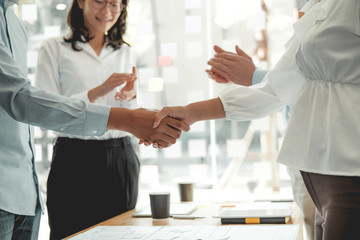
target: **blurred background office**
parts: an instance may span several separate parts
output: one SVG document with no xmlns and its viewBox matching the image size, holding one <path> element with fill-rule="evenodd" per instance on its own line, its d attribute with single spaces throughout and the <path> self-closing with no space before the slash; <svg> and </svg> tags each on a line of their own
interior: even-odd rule
<svg viewBox="0 0 360 240">
<path fill-rule="evenodd" d="M 238 45 L 252 57 L 259 68 L 271 69 L 284 51 L 284 45 L 292 34 L 292 24 L 297 18 L 297 12 L 304 4 L 306 0 L 130 0 L 126 41 L 131 44 L 135 54 L 141 94 L 146 108 L 160 108 L 166 105 L 182 105 L 216 96 L 225 87 L 209 80 L 204 70 L 208 67 L 207 62 L 214 54 L 212 47 L 216 44 L 230 51 L 234 51 L 234 45 Z M 189 133 L 184 133 L 179 141 L 169 149 L 155 149 L 151 147 L 138 146 L 134 140 L 141 162 L 139 205 L 148 201 L 147 191 L 169 189 L 176 190 L 177 182 L 186 180 L 195 182 L 195 201 L 243 201 L 257 199 L 292 199 L 291 188 L 289 178 L 284 167 L 275 162 L 276 157 L 286 126 L 283 120 L 283 111 L 269 117 L 251 122 L 235 122 L 224 120 L 201 122 L 194 125 Z M 34 81 L 38 50 L 42 41 L 50 37 L 61 36 L 67 33 L 66 15 L 71 4 L 71 0 L 21 0 L 19 6 L 14 6 L 14 10 L 23 22 L 28 33 L 28 70 L 30 79 Z M 50 165 L 54 136 L 50 131 L 44 132 L 36 128 L 35 140 L 36 146 L 36 165 L 44 198 L 46 199 L 46 181 Z M 47 239 L 47 216 L 43 216 L 39 239 Z M 179 201 L 174 191 L 171 201 Z"/>
</svg>

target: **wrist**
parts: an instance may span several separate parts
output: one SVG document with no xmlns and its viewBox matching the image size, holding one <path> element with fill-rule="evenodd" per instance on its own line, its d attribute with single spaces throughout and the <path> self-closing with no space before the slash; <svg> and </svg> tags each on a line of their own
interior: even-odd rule
<svg viewBox="0 0 360 240">
<path fill-rule="evenodd" d="M 116 107 L 112 107 L 110 111 L 109 118 L 108 122 L 107 129 L 111 129 L 125 131 L 129 131 L 131 125 L 132 119 L 131 120 L 132 114 L 130 114 L 130 110 L 125 108 Z"/>
<path fill-rule="evenodd" d="M 88 91 L 88 97 L 90 102 L 94 102 L 99 98 L 105 95 L 106 95 L 106 91 L 101 85 L 99 86 L 98 86 Z"/>
<path fill-rule="evenodd" d="M 200 117 L 199 112 L 197 108 L 197 103 L 195 102 L 196 103 L 191 103 L 185 106 L 184 107 L 185 119 L 189 120 L 188 121 L 187 124 L 192 125 L 192 124 L 201 120 L 199 117 Z"/>
</svg>

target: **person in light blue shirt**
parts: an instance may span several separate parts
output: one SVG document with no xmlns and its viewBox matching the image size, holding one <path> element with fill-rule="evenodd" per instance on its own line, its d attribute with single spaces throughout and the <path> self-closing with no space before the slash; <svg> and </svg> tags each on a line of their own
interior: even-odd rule
<svg viewBox="0 0 360 240">
<path fill-rule="evenodd" d="M 101 106 L 62 96 L 51 94 L 33 87 L 27 77 L 27 67 L 26 63 L 27 41 L 26 33 L 24 28 L 9 6 L 19 3 L 19 0 L 0 0 L 0 147 L 0 240 L 20 239 L 33 240 L 38 239 L 38 234 L 41 211 L 43 204 L 40 196 L 39 187 L 34 164 L 34 142 L 32 125 L 60 132 L 80 135 L 99 136 L 103 134 L 109 129 L 116 129 L 129 132 L 141 140 L 155 141 L 164 147 L 174 144 L 181 134 L 181 130 L 188 131 L 189 127 L 181 122 L 171 118 L 161 127 L 153 129 L 153 120 L 156 112 L 143 109 L 128 110 L 130 109 Z"/>
<path fill-rule="evenodd" d="M 249 56 L 237 46 L 235 47 L 236 53 L 227 52 L 215 44 L 214 49 L 217 55 L 207 63 L 213 68 L 206 71 L 212 79 L 219 83 L 232 83 L 240 85 L 245 85 L 249 86 L 261 83 L 265 76 L 270 71 L 256 68 L 250 56 Z M 300 208 L 303 219 L 303 223 L 304 229 L 303 234 L 305 239 L 309 240 L 314 239 L 315 216 L 316 208 L 306 188 L 300 173 L 300 171 L 288 167 L 287 170 L 291 180 L 292 190 L 295 201 Z M 288 120 L 288 115 L 290 108 L 287 106 L 284 110 L 285 119 Z"/>
</svg>

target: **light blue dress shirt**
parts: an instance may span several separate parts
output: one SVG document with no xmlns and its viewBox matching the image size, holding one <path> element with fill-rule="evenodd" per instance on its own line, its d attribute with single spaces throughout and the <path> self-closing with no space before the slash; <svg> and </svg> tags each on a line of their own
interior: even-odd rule
<svg viewBox="0 0 360 240">
<path fill-rule="evenodd" d="M 82 135 L 101 135 L 105 133 L 110 109 L 109 107 L 90 104 L 83 101 L 47 93 L 32 86 L 27 78 L 27 66 L 26 62 L 27 40 L 25 29 L 9 7 L 14 4 L 18 4 L 18 0 L 0 0 L 0 209 L 12 213 L 22 215 L 34 215 L 37 202 L 41 200 L 34 162 L 34 143 L 32 125 L 61 132 Z"/>
</svg>

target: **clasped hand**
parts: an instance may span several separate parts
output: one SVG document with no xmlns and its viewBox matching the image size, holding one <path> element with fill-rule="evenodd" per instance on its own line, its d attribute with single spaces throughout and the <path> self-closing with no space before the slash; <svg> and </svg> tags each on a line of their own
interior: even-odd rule
<svg viewBox="0 0 360 240">
<path fill-rule="evenodd" d="M 154 123 L 153 128 L 155 129 L 162 128 L 162 126 L 167 125 L 173 128 L 175 128 L 179 129 L 179 128 L 171 124 L 175 123 L 179 124 L 179 122 L 181 126 L 187 126 L 186 131 L 190 131 L 190 125 L 191 125 L 196 121 L 192 117 L 188 108 L 188 106 L 177 106 L 173 107 L 165 107 L 155 114 L 154 119 Z M 151 142 L 149 141 L 144 140 L 140 140 L 139 144 L 145 144 L 143 145 L 148 146 L 152 143 L 154 148 L 163 148 L 164 144 L 162 142 L 156 141 Z M 168 124 L 171 123 L 170 125 Z"/>
</svg>

